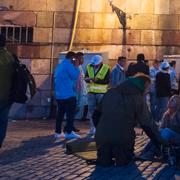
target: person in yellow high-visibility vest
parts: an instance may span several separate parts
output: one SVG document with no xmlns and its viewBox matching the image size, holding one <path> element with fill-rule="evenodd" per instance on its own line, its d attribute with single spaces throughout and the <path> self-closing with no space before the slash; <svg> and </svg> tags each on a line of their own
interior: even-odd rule
<svg viewBox="0 0 180 180">
<path fill-rule="evenodd" d="M 102 56 L 98 55 L 92 56 L 91 63 L 87 65 L 86 73 L 85 78 L 86 83 L 87 81 L 88 97 L 88 108 L 90 120 L 90 130 L 88 134 L 90 135 L 94 135 L 96 130 L 93 123 L 92 118 L 93 113 L 98 103 L 99 103 L 103 96 L 107 91 L 110 78 L 110 69 L 108 65 L 103 63 L 103 59 Z"/>
</svg>

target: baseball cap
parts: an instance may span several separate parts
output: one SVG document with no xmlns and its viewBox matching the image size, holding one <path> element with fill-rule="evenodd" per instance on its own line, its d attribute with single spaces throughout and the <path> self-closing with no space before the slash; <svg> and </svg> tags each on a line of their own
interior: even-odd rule
<svg viewBox="0 0 180 180">
<path fill-rule="evenodd" d="M 167 61 L 163 61 L 161 64 L 161 69 L 166 69 L 170 67 L 169 63 Z"/>
<path fill-rule="evenodd" d="M 98 55 L 94 55 L 91 60 L 91 64 L 94 65 L 99 65 L 102 61 L 103 60 L 102 56 Z"/>
</svg>

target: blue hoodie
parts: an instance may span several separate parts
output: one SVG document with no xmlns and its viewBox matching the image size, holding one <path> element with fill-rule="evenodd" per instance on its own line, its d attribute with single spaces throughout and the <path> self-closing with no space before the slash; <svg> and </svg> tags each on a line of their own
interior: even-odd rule
<svg viewBox="0 0 180 180">
<path fill-rule="evenodd" d="M 55 70 L 54 76 L 55 94 L 56 99 L 66 99 L 77 96 L 76 95 L 76 85 L 78 77 L 80 72 L 78 67 L 75 67 L 72 63 L 70 59 L 66 59 L 66 58 L 59 64 L 58 64 Z"/>
</svg>

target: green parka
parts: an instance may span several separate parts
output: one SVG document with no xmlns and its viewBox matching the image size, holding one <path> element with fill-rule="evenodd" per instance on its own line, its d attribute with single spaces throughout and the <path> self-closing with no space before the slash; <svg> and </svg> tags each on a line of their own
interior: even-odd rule
<svg viewBox="0 0 180 180">
<path fill-rule="evenodd" d="M 135 133 L 134 129 L 137 124 L 139 124 L 150 138 L 154 141 L 154 143 L 158 144 L 163 142 L 161 138 L 157 128 L 153 120 L 150 118 L 150 114 L 144 98 L 142 88 L 138 84 L 134 83 L 132 79 L 124 82 L 116 88 L 109 90 L 104 96 L 100 105 L 99 106 L 97 111 L 101 114 L 96 129 L 95 139 L 97 146 L 105 144 L 112 144 L 119 145 L 127 149 L 133 149 L 135 141 Z"/>
<path fill-rule="evenodd" d="M 14 68 L 14 61 L 12 55 L 4 48 L 0 48 L 0 101 L 8 101 L 10 97 L 10 91 L 12 86 L 12 82 L 13 74 L 15 69 Z"/>
</svg>

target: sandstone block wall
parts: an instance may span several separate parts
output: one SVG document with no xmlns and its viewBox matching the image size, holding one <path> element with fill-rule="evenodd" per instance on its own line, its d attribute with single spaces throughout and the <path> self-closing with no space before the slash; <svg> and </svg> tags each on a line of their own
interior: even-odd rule
<svg viewBox="0 0 180 180">
<path fill-rule="evenodd" d="M 73 50 L 79 50 L 86 49 L 94 51 L 109 51 L 110 66 L 112 67 L 115 63 L 116 58 L 120 55 L 125 55 L 130 60 L 135 60 L 137 53 L 143 52 L 148 60 L 152 60 L 156 58 L 161 59 L 164 54 L 180 54 L 179 41 L 180 43 L 180 4 L 179 0 L 128 0 L 124 1 L 120 0 L 113 0 L 113 4 L 115 5 L 127 13 L 127 27 L 125 34 L 126 38 L 126 45 L 122 45 L 123 39 L 123 34 L 122 27 L 115 13 L 113 13 L 108 1 L 109 0 L 81 0 L 80 9 L 77 25 L 77 29 L 73 46 Z M 33 43 L 27 44 L 19 44 L 11 45 L 11 49 L 15 51 L 21 59 L 26 61 L 35 77 L 39 89 L 38 93 L 32 102 L 24 108 L 29 118 L 34 110 L 35 116 L 39 110 L 45 113 L 41 116 L 48 116 L 46 108 L 48 108 L 50 104 L 46 99 L 50 97 L 51 83 L 51 75 L 56 64 L 59 52 L 67 50 L 71 36 L 75 5 L 76 0 L 0 0 L 0 26 L 13 24 L 23 26 L 28 26 L 33 27 Z M 41 110 L 43 106 L 45 110 Z"/>
</svg>

